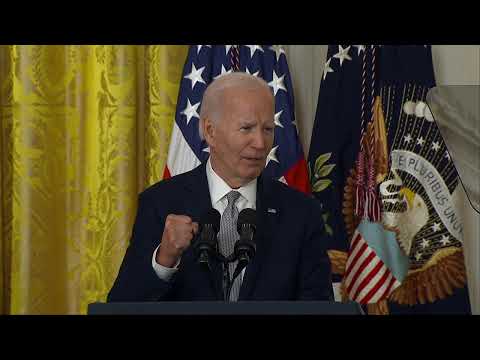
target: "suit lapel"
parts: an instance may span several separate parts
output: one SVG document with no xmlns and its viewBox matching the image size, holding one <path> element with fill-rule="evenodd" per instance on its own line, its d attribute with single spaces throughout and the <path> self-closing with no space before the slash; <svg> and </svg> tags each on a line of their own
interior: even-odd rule
<svg viewBox="0 0 480 360">
<path fill-rule="evenodd" d="M 185 177 L 185 187 L 187 191 L 187 194 L 184 205 L 185 213 L 193 219 L 191 220 L 198 222 L 203 214 L 212 207 L 207 178 L 206 173 L 206 163 L 202 163 L 201 165 L 191 171 L 190 176 Z"/>
<path fill-rule="evenodd" d="M 261 270 L 262 266 L 267 260 L 268 254 L 273 241 L 274 231 L 277 227 L 281 213 L 277 199 L 272 195 L 272 183 L 269 184 L 267 179 L 260 175 L 257 184 L 257 198 L 256 202 L 257 220 L 257 229 L 254 238 L 256 245 L 256 253 L 250 264 L 246 268 L 239 296 L 239 300 L 245 300 L 250 297 L 254 289 L 257 278 Z"/>
</svg>

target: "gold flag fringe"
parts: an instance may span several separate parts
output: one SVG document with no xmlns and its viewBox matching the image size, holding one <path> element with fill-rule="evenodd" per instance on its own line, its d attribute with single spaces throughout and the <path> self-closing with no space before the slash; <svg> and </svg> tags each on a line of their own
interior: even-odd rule
<svg viewBox="0 0 480 360">
<path fill-rule="evenodd" d="M 346 184 L 344 188 L 344 196 L 342 212 L 344 216 L 344 220 L 347 232 L 350 238 L 351 237 L 361 220 L 360 217 L 357 217 L 354 212 L 356 199 L 355 192 L 354 184 L 356 177 L 356 172 L 353 167 L 350 171 L 350 175 L 347 179 Z"/>
<path fill-rule="evenodd" d="M 367 305 L 367 311 L 368 315 L 388 315 L 390 314 L 388 304 L 389 303 L 385 300 L 378 301 L 380 302 Z"/>
<path fill-rule="evenodd" d="M 424 266 L 420 269 L 411 271 L 400 287 L 395 290 L 388 299 L 399 304 L 413 306 L 419 303 L 422 304 L 431 303 L 445 298 L 453 294 L 454 289 L 459 288 L 463 288 L 466 284 L 466 270 L 464 260 L 463 251 L 459 248 L 447 248 L 440 251 Z"/>
<path fill-rule="evenodd" d="M 327 252 L 330 259 L 332 273 L 335 274 L 343 275 L 345 271 L 345 268 L 347 260 L 348 253 L 343 251 L 333 250 L 328 250 Z"/>
</svg>

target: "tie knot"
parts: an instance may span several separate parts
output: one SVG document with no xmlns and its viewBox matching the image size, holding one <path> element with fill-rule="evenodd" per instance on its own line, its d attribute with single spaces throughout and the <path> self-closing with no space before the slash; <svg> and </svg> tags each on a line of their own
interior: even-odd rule
<svg viewBox="0 0 480 360">
<path fill-rule="evenodd" d="M 241 194 L 239 192 L 235 191 L 230 191 L 227 195 L 228 205 L 233 204 L 235 203 Z"/>
</svg>

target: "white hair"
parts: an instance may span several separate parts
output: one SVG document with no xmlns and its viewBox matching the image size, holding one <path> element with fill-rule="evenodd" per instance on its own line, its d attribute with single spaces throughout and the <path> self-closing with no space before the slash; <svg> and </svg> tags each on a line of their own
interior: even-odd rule
<svg viewBox="0 0 480 360">
<path fill-rule="evenodd" d="M 272 91 L 268 84 L 262 79 L 244 72 L 233 72 L 221 76 L 210 83 L 204 93 L 201 105 L 199 127 L 199 134 L 201 139 L 204 139 L 202 128 L 203 121 L 208 117 L 211 121 L 216 122 L 222 117 L 221 111 L 223 110 L 223 94 L 225 90 L 231 88 L 254 89 L 266 89 L 272 98 L 272 103 L 275 104 L 275 99 Z"/>
</svg>

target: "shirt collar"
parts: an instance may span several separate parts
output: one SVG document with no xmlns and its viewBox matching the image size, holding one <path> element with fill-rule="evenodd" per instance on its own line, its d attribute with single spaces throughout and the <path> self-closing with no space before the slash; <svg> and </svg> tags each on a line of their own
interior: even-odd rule
<svg viewBox="0 0 480 360">
<path fill-rule="evenodd" d="M 251 204 L 255 204 L 256 200 L 257 178 L 256 178 L 245 185 L 237 189 L 233 189 L 212 169 L 210 157 L 207 162 L 206 171 L 207 178 L 210 194 L 212 205 L 219 201 L 227 194 L 232 190 L 237 191 Z"/>
</svg>

